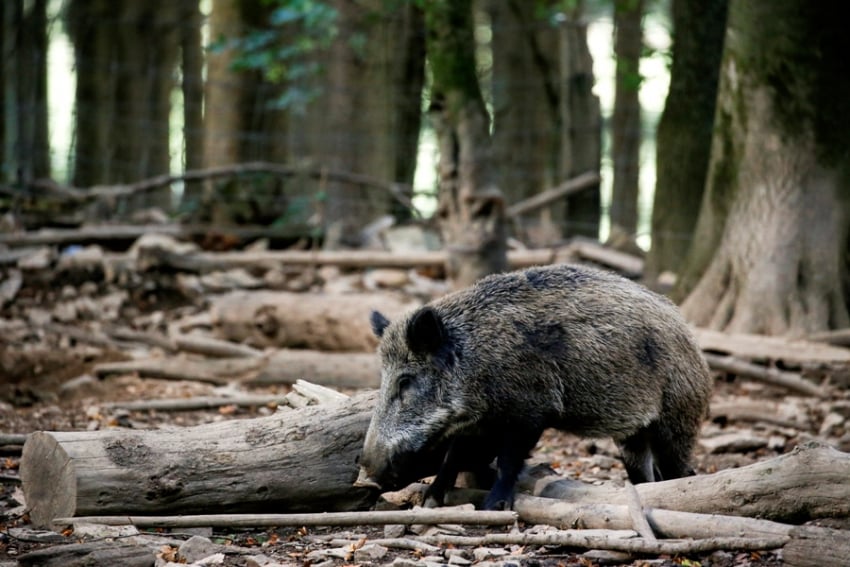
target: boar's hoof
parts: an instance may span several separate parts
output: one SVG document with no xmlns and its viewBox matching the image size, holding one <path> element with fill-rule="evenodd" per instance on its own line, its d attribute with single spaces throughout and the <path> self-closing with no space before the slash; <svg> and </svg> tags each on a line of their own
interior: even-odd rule
<svg viewBox="0 0 850 567">
<path fill-rule="evenodd" d="M 376 481 L 370 477 L 365 468 L 361 467 L 359 473 L 358 478 L 354 481 L 353 485 L 357 487 L 371 488 L 376 489 L 381 489 L 381 485 Z"/>
</svg>

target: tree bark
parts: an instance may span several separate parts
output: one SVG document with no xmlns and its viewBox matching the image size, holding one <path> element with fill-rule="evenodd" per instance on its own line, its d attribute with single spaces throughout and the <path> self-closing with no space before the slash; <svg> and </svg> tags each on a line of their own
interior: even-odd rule
<svg viewBox="0 0 850 567">
<path fill-rule="evenodd" d="M 204 120 L 203 161 L 206 166 L 217 166 L 238 163 L 240 159 L 238 136 L 241 125 L 239 112 L 243 87 L 239 74 L 231 69 L 234 53 L 229 49 L 217 49 L 207 53 L 207 79 L 204 86 Z M 211 41 L 237 38 L 242 31 L 241 17 L 238 8 L 240 0 L 213 0 L 208 22 Z"/>
<path fill-rule="evenodd" d="M 593 61 L 589 50 L 587 36 L 587 24 L 582 18 L 582 1 L 578 1 L 576 8 L 561 25 L 559 46 L 561 62 L 560 79 L 561 91 L 560 100 L 561 108 L 559 113 L 561 122 L 559 167 L 561 179 L 571 179 L 590 172 L 598 174 L 600 170 L 602 146 L 602 119 L 599 99 L 594 93 Z M 566 220 L 562 231 L 565 237 L 582 236 L 598 240 L 601 211 L 600 184 L 598 180 L 594 185 L 566 199 Z"/>
<path fill-rule="evenodd" d="M 846 498 L 850 481 L 850 454 L 813 442 L 798 447 L 791 453 L 736 469 L 729 469 L 708 475 L 699 475 L 666 481 L 640 484 L 635 487 L 645 507 L 701 513 L 721 514 L 762 518 L 799 524 L 817 518 L 850 517 L 850 501 Z M 627 504 L 627 497 L 624 490 L 609 484 L 597 486 L 564 479 L 558 479 L 548 483 L 541 483 L 536 493 L 545 497 L 566 499 L 571 502 L 613 504 Z"/>
<path fill-rule="evenodd" d="M 37 178 L 48 177 L 50 173 L 50 161 L 47 114 L 47 0 L 37 0 L 28 3 L 22 0 L 7 0 L 0 8 L 0 47 L 2 54 L 0 69 L 0 148 L 3 163 L 0 178 L 18 183 L 25 183 Z"/>
<path fill-rule="evenodd" d="M 76 432 L 36 432 L 27 439 L 21 460 L 21 476 L 33 526 L 50 527 L 54 518 L 98 514 L 196 514 L 226 510 L 231 513 L 273 511 L 277 512 L 336 511 L 364 509 L 374 502 L 375 493 L 351 486 L 358 472 L 357 461 L 376 398 L 375 391 L 352 398 L 349 402 L 316 406 L 276 414 L 264 418 L 223 422 L 175 430 Z"/>
<path fill-rule="evenodd" d="M 69 7 L 69 30 L 74 43 L 77 63 L 75 185 L 84 187 L 118 181 L 127 181 L 169 172 L 169 123 L 170 99 L 178 51 L 178 14 L 174 3 L 161 1 L 141 3 L 125 0 L 118 2 L 84 2 L 75 0 Z M 164 189 L 142 200 L 145 205 L 169 206 L 168 191 Z"/>
<path fill-rule="evenodd" d="M 315 349 L 333 351 L 374 351 L 378 341 L 371 329 L 369 321 L 372 310 L 378 310 L 392 320 L 414 307 L 415 303 L 403 302 L 388 294 L 358 294 L 306 296 L 298 293 L 276 292 L 235 292 L 210 299 L 214 328 L 219 338 L 239 342 L 246 341 L 252 345 Z"/>
<path fill-rule="evenodd" d="M 488 116 L 477 79 L 471 0 L 447 3 L 429 3 L 426 7 L 427 46 L 433 77 L 431 112 L 440 148 L 438 214 L 449 257 L 447 264 L 448 275 L 455 287 L 466 287 L 484 275 L 507 270 L 505 204 L 501 191 L 494 184 L 492 176 L 493 165 Z"/>
<path fill-rule="evenodd" d="M 614 21 L 615 27 L 614 52 L 617 64 L 615 94 L 615 103 L 611 126 L 613 167 L 614 171 L 610 213 L 611 217 L 611 236 L 623 236 L 633 241 L 637 232 L 640 146 L 642 136 L 639 94 L 641 79 L 639 64 L 643 45 L 642 22 L 644 11 L 644 0 L 614 0 Z"/>
<path fill-rule="evenodd" d="M 323 129 L 316 138 L 316 152 L 323 164 L 345 171 L 366 173 L 388 181 L 412 185 L 419 134 L 421 111 L 421 93 L 424 81 L 424 53 L 423 14 L 416 2 L 390 3 L 376 0 L 354 3 L 344 0 L 335 0 L 333 4 L 337 11 L 339 30 L 331 45 L 327 59 L 327 72 L 321 85 L 323 93 L 311 108 L 323 125 Z M 335 249 L 341 244 L 359 244 L 352 236 L 377 217 L 394 211 L 405 217 L 410 214 L 386 195 L 367 191 L 364 187 L 342 182 L 327 183 L 324 226 L 331 230 L 326 241 L 326 248 Z M 362 41 L 362 47 L 352 47 Z"/>
<path fill-rule="evenodd" d="M 652 282 L 664 271 L 680 272 L 691 243 L 703 196 L 708 168 L 720 66 L 728 5 L 728 0 L 672 0 L 673 31 L 671 81 L 664 110 L 658 125 L 656 140 L 657 147 L 656 158 L 657 176 L 652 215 L 652 245 L 647 257 L 646 278 Z"/>
<path fill-rule="evenodd" d="M 686 317 L 697 325 L 719 330 L 776 335 L 801 335 L 850 325 L 844 289 L 850 205 L 850 174 L 845 157 L 850 145 L 850 60 L 843 55 L 850 52 L 850 37 L 829 10 L 821 10 L 802 0 L 785 0 L 779 2 L 731 0 L 708 180 L 692 249 L 680 285 L 680 292 L 690 292 L 681 307 Z"/>
<path fill-rule="evenodd" d="M 182 23 L 180 27 L 181 73 L 182 80 L 181 87 L 183 101 L 184 170 L 194 170 L 202 168 L 204 163 L 203 149 L 204 145 L 203 112 L 204 79 L 203 75 L 204 59 L 204 48 L 202 44 L 202 31 L 203 19 L 197 0 L 180 0 L 180 19 Z M 196 205 L 201 202 L 203 188 L 201 182 L 190 182 L 185 184 L 181 200 L 184 210 L 190 205 Z"/>
<path fill-rule="evenodd" d="M 558 180 L 560 104 L 558 87 L 559 71 L 558 29 L 549 21 L 547 12 L 554 9 L 553 2 L 535 3 L 518 0 L 488 2 L 492 33 L 491 45 L 493 56 L 492 83 L 493 109 L 493 134 L 492 138 L 496 185 L 502 189 L 508 202 L 516 202 L 533 196 Z M 548 245 L 560 240 L 564 210 L 560 207 L 526 213 L 524 218 L 515 219 L 518 228 L 528 241 L 536 245 Z"/>
</svg>

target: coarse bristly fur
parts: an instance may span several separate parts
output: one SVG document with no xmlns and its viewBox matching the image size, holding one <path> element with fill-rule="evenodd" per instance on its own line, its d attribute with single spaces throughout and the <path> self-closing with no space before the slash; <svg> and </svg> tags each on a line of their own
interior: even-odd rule
<svg viewBox="0 0 850 567">
<path fill-rule="evenodd" d="M 390 488 L 415 479 L 422 455 L 439 452 L 444 462 L 426 497 L 430 505 L 441 504 L 445 491 L 453 485 L 460 470 L 483 471 L 496 459 L 497 477 L 484 504 L 486 508 L 511 507 L 518 472 L 545 428 L 552 427 L 586 437 L 612 437 L 619 446 L 630 481 L 635 483 L 693 475 L 689 461 L 702 419 L 706 416 L 712 385 L 708 367 L 689 329 L 674 303 L 617 274 L 577 265 L 558 265 L 489 276 L 471 287 L 443 297 L 391 323 L 378 313 L 372 313 L 372 327 L 379 337 L 382 374 L 380 398 L 367 433 L 357 485 Z"/>
</svg>

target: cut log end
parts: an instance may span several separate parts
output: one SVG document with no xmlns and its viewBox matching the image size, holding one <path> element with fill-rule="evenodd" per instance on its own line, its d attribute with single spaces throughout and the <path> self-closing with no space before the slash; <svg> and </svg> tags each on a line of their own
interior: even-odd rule
<svg viewBox="0 0 850 567">
<path fill-rule="evenodd" d="M 75 466 L 73 460 L 54 437 L 44 432 L 35 432 L 29 436 L 23 448 L 20 470 L 23 491 L 29 510 L 30 518 L 34 525 L 50 526 L 53 518 L 71 515 L 75 512 L 77 495 Z"/>
</svg>

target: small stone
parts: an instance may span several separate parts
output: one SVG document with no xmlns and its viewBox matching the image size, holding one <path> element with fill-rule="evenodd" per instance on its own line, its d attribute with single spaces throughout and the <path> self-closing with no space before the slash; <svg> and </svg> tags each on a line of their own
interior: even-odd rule
<svg viewBox="0 0 850 567">
<path fill-rule="evenodd" d="M 384 538 L 398 538 L 403 537 L 406 531 L 406 526 L 402 524 L 389 524 L 384 526 Z"/>
<path fill-rule="evenodd" d="M 356 563 L 381 560 L 387 553 L 389 549 L 379 544 L 367 544 L 355 550 L 354 555 L 354 562 Z"/>
<path fill-rule="evenodd" d="M 502 548 L 493 548 L 479 547 L 472 551 L 474 558 L 476 562 L 482 561 L 486 559 L 502 557 L 508 555 L 508 551 Z"/>
<path fill-rule="evenodd" d="M 604 550 L 591 550 L 582 554 L 581 557 L 589 560 L 594 565 L 621 565 L 630 562 L 632 559 L 631 554 L 623 552 Z"/>
<path fill-rule="evenodd" d="M 402 557 L 398 557 L 390 564 L 394 567 L 424 567 L 424 562 L 422 562 Z"/>
<path fill-rule="evenodd" d="M 246 567 L 283 567 L 283 564 L 263 554 L 259 554 L 257 555 L 247 556 L 244 558 Z M 318 564 L 313 564 L 314 567 Z"/>
<path fill-rule="evenodd" d="M 107 538 L 122 538 L 139 535 L 139 531 L 136 527 L 131 525 L 117 526 L 111 526 L 103 524 L 89 523 L 78 523 L 74 525 L 74 536 L 80 538 L 102 539 Z"/>
<path fill-rule="evenodd" d="M 448 558 L 448 563 L 451 565 L 469 565 L 473 562 L 466 558 L 461 555 L 453 555 Z"/>
<path fill-rule="evenodd" d="M 187 561 L 187 563 L 192 563 L 206 558 L 214 554 L 218 551 L 219 547 L 209 539 L 201 536 L 195 535 L 190 538 L 181 544 L 178 549 L 179 556 Z"/>
</svg>

